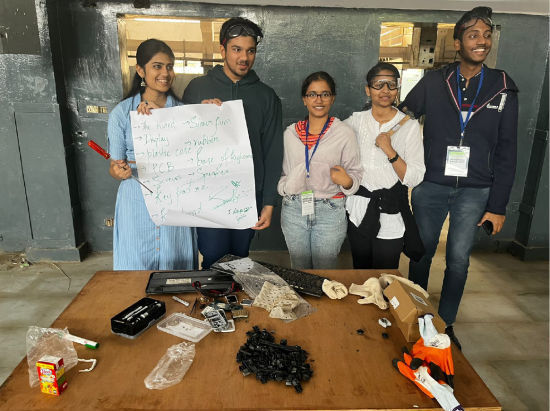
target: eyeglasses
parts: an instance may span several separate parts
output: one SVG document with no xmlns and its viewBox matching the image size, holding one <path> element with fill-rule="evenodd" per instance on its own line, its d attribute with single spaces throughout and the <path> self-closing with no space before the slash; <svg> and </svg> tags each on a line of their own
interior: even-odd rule
<svg viewBox="0 0 550 411">
<path fill-rule="evenodd" d="M 261 42 L 262 36 L 251 28 L 242 24 L 238 24 L 231 27 L 226 31 L 222 44 L 223 46 L 229 40 L 244 35 L 253 37 L 256 41 L 257 44 Z"/>
<path fill-rule="evenodd" d="M 319 96 L 321 99 L 321 100 L 326 101 L 330 99 L 333 95 L 334 94 L 325 91 L 320 94 L 315 93 L 317 92 L 312 92 L 306 93 L 304 97 L 311 101 L 315 101 Z"/>
<path fill-rule="evenodd" d="M 399 86 L 398 82 L 395 80 L 390 80 L 382 79 L 380 80 L 375 80 L 371 81 L 369 87 L 375 89 L 375 90 L 379 90 L 383 89 L 383 88 L 386 84 L 388 88 L 390 90 L 396 90 Z"/>
</svg>

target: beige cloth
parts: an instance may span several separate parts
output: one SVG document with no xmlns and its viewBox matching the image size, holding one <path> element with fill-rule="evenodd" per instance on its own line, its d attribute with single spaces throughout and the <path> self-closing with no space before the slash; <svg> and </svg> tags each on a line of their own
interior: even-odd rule
<svg viewBox="0 0 550 411">
<path fill-rule="evenodd" d="M 254 306 L 262 308 L 270 312 L 269 318 L 277 318 L 285 320 L 296 320 L 297 316 L 294 310 L 301 302 L 293 289 L 288 286 L 278 286 L 266 281 L 263 285 L 259 295 L 255 299 L 253 305 Z"/>
<path fill-rule="evenodd" d="M 369 304 L 374 303 L 380 308 L 384 310 L 388 308 L 388 303 L 384 299 L 380 282 L 377 277 L 370 278 L 361 285 L 351 284 L 349 291 L 350 294 L 362 296 L 363 298 L 359 299 L 358 302 L 360 304 Z"/>
<path fill-rule="evenodd" d="M 322 285 L 322 289 L 325 294 L 332 299 L 341 299 L 348 295 L 348 291 L 346 287 L 341 283 L 333 280 L 329 280 L 325 279 Z"/>
</svg>

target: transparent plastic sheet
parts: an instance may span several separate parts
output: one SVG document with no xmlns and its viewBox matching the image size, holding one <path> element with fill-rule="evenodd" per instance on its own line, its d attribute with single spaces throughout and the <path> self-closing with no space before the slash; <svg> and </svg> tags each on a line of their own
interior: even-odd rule
<svg viewBox="0 0 550 411">
<path fill-rule="evenodd" d="M 230 270 L 234 273 L 235 280 L 243 287 L 243 291 L 248 294 L 251 299 L 256 299 L 260 293 L 265 282 L 268 282 L 279 287 L 290 287 L 287 282 L 267 268 L 253 261 L 249 258 L 242 259 L 220 264 L 224 268 Z M 297 293 L 293 290 L 299 301 L 299 305 L 292 310 L 298 319 L 307 316 L 318 310 L 310 304 Z M 283 319 L 284 323 L 294 321 L 294 319 Z"/>
<path fill-rule="evenodd" d="M 78 361 L 77 354 L 72 342 L 60 337 L 58 333 L 68 333 L 68 329 L 41 328 L 34 326 L 30 326 L 27 332 L 26 340 L 27 352 L 27 359 L 29 370 L 29 383 L 31 387 L 37 386 L 39 382 L 37 371 L 36 364 L 43 356 L 48 355 L 63 358 L 65 371 L 67 371 L 76 365 Z"/>
<path fill-rule="evenodd" d="M 174 385 L 181 381 L 191 365 L 195 355 L 195 344 L 183 342 L 169 348 L 166 353 L 147 377 L 144 382 L 148 389 L 164 389 Z"/>
</svg>

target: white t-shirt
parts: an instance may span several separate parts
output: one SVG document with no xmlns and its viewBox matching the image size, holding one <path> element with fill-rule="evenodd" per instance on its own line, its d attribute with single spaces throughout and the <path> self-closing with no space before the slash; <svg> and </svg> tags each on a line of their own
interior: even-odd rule
<svg viewBox="0 0 550 411">
<path fill-rule="evenodd" d="M 356 135 L 361 155 L 361 160 L 364 170 L 361 184 L 370 191 L 381 189 L 388 189 L 394 186 L 400 180 L 388 158 L 380 148 L 375 146 L 375 140 L 380 133 L 387 132 L 403 119 L 405 114 L 395 109 L 395 115 L 393 119 L 381 126 L 374 118 L 371 111 L 353 113 L 345 122 L 352 127 Z M 425 173 L 424 152 L 421 131 L 418 121 L 409 120 L 397 131 L 393 135 L 391 139 L 392 146 L 407 165 L 407 169 L 402 184 L 410 188 L 414 187 L 422 181 Z M 380 213 L 380 220 L 381 227 L 377 237 L 381 239 L 395 239 L 403 237 L 405 230 L 403 219 L 400 213 L 396 214 Z M 346 207 L 351 221 L 355 226 L 359 226 L 366 212 L 370 199 L 355 195 L 347 198 Z"/>
</svg>

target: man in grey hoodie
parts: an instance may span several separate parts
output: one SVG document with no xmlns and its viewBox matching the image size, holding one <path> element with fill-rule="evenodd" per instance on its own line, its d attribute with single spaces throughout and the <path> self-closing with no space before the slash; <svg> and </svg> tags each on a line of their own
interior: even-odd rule
<svg viewBox="0 0 550 411">
<path fill-rule="evenodd" d="M 199 250 L 203 257 L 202 268 L 206 269 L 226 254 L 232 254 L 242 257 L 247 257 L 252 239 L 256 230 L 262 230 L 269 227 L 274 207 L 278 199 L 277 186 L 282 171 L 283 149 L 282 109 L 280 100 L 272 88 L 262 83 L 252 68 L 255 60 L 257 46 L 263 37 L 261 29 L 253 22 L 244 18 L 232 18 L 223 24 L 220 33 L 220 50 L 225 65 L 217 65 L 204 76 L 193 79 L 186 88 L 182 98 L 185 104 L 198 104 L 205 100 L 225 101 L 242 100 L 244 109 L 253 157 L 257 204 L 260 214 L 258 223 L 250 229 L 240 230 L 231 229 L 197 228 Z"/>
</svg>

